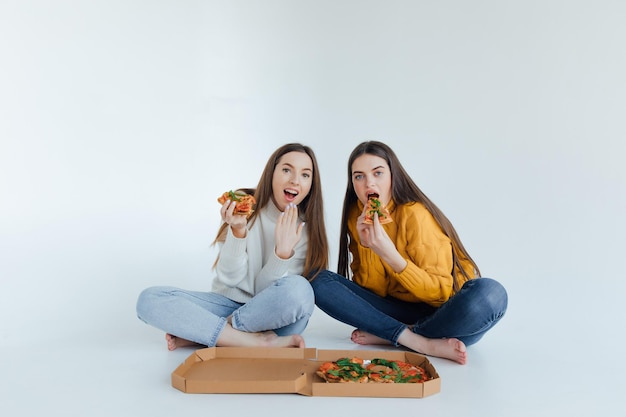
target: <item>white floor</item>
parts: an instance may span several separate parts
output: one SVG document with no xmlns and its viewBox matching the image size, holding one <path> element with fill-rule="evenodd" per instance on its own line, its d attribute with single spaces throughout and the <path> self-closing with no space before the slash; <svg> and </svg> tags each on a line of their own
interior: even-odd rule
<svg viewBox="0 0 626 417">
<path fill-rule="evenodd" d="M 436 358 L 431 359 L 442 379 L 442 391 L 435 395 L 420 399 L 346 398 L 305 397 L 295 394 L 256 394 L 245 395 L 185 394 L 170 386 L 170 373 L 194 350 L 181 348 L 173 352 L 167 351 L 162 333 L 134 319 L 122 324 L 118 334 L 84 334 L 80 337 L 46 343 L 27 345 L 5 340 L 0 349 L 0 400 L 3 416 L 43 416 L 58 412 L 68 416 L 111 416 L 236 415 L 285 416 L 396 415 L 505 416 L 623 416 L 626 409 L 623 399 L 624 366 L 621 345 L 609 339 L 592 340 L 585 347 L 585 336 L 577 337 L 576 314 L 567 327 L 556 328 L 542 323 L 532 309 L 521 310 L 513 295 L 508 314 L 481 342 L 469 348 L 470 360 L 466 367 Z M 359 348 L 348 340 L 350 329 L 317 310 L 305 334 L 308 346 L 322 348 Z"/>
<path fill-rule="evenodd" d="M 144 1 L 31 1 L 0 1 L 0 380 L 1 416 L 200 416 L 395 417 L 626 416 L 624 326 L 624 237 L 626 233 L 626 166 L 623 162 L 626 106 L 625 1 L 295 1 Z M 292 395 L 189 395 L 172 388 L 169 375 L 193 350 L 167 351 L 162 333 L 140 322 L 133 309 L 136 296 L 146 286 L 169 285 L 205 290 L 214 258 L 207 249 L 220 224 L 215 197 L 228 188 L 254 185 L 265 157 L 289 139 L 314 146 L 322 175 L 329 241 L 337 244 L 347 157 L 355 144 L 368 138 L 388 141 L 418 184 L 449 216 L 484 275 L 502 280 L 509 293 L 509 309 L 503 321 L 470 350 L 467 366 L 432 358 L 442 380 L 442 392 L 424 399 L 314 398 Z M 317 311 L 304 335 L 309 347 L 358 349 L 348 339 L 351 330 Z"/>
</svg>

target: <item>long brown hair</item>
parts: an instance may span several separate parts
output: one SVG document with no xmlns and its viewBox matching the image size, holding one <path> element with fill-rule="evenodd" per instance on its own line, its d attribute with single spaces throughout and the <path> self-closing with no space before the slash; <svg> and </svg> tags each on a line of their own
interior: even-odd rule
<svg viewBox="0 0 626 417">
<path fill-rule="evenodd" d="M 306 224 L 308 240 L 307 251 L 303 274 L 307 278 L 311 279 L 323 270 L 328 268 L 329 256 L 329 249 L 325 226 L 323 201 L 320 175 L 315 154 L 310 147 L 297 143 L 288 143 L 275 150 L 268 160 L 256 188 L 242 188 L 246 193 L 254 195 L 256 202 L 256 208 L 248 220 L 249 228 L 253 225 L 259 212 L 268 205 L 273 197 L 272 181 L 275 169 L 282 156 L 291 152 L 301 152 L 309 156 L 312 162 L 313 169 L 311 189 L 308 194 L 298 206 L 298 213 L 303 217 Z M 213 243 L 221 242 L 225 240 L 228 225 L 224 222 L 220 227 Z"/>
<path fill-rule="evenodd" d="M 455 229 L 449 220 L 443 213 L 418 187 L 405 170 L 393 150 L 386 144 L 376 141 L 366 141 L 358 145 L 352 152 L 348 161 L 348 181 L 343 206 L 340 234 L 338 267 L 337 272 L 345 277 L 349 276 L 349 238 L 347 222 L 349 211 L 352 206 L 358 199 L 351 180 L 352 176 L 352 163 L 359 157 L 365 154 L 369 154 L 382 158 L 387 162 L 392 176 L 391 191 L 392 198 L 396 205 L 418 202 L 424 205 L 433 216 L 443 231 L 451 240 L 454 266 L 452 272 L 454 282 L 453 287 L 456 292 L 460 289 L 456 274 L 457 268 L 469 280 L 469 271 L 465 271 L 460 261 L 461 256 L 468 259 L 472 265 L 476 276 L 480 276 L 479 269 L 464 247 Z"/>
</svg>

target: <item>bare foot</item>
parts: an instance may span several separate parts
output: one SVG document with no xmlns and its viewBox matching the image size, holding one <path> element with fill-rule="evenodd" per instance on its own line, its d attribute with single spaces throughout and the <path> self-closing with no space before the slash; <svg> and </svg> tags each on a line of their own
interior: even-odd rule
<svg viewBox="0 0 626 417">
<path fill-rule="evenodd" d="M 415 333 L 408 329 L 404 330 L 398 339 L 398 343 L 422 354 L 449 359 L 461 364 L 466 364 L 467 360 L 467 352 L 465 344 L 461 341 L 455 338 L 445 339 L 430 339 Z"/>
<path fill-rule="evenodd" d="M 166 333 L 165 337 L 168 346 L 168 350 L 172 351 L 179 347 L 200 346 L 204 346 L 197 343 L 186 339 L 180 338 L 176 336 Z"/>
<path fill-rule="evenodd" d="M 234 329 L 231 325 L 227 323 L 217 341 L 217 346 L 267 347 L 288 347 L 305 348 L 305 343 L 301 335 L 278 336 L 275 332 L 270 331 L 254 333 L 244 332 Z"/>
<path fill-rule="evenodd" d="M 278 336 L 274 332 L 264 332 L 260 334 L 262 339 L 260 346 L 277 347 L 289 347 L 304 348 L 305 344 L 304 340 L 301 335 Z"/>
<path fill-rule="evenodd" d="M 428 350 L 432 353 L 427 353 L 427 354 L 452 360 L 461 364 L 466 364 L 467 360 L 467 354 L 466 347 L 462 341 L 453 338 L 451 339 L 430 339 L 427 343 L 429 346 Z"/>
<path fill-rule="evenodd" d="M 355 329 L 351 335 L 351 339 L 354 343 L 362 345 L 389 345 L 392 343 L 385 339 L 381 338 L 359 329 Z"/>
</svg>

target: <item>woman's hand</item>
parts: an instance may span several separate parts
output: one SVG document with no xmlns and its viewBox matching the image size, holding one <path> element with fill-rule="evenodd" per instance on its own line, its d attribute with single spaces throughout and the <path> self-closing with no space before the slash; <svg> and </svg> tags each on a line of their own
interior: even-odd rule
<svg viewBox="0 0 626 417">
<path fill-rule="evenodd" d="M 236 204 L 236 202 L 228 200 L 222 205 L 220 211 L 222 219 L 225 223 L 229 224 L 233 233 L 235 237 L 241 238 L 245 237 L 246 233 L 247 218 L 246 215 L 240 214 L 233 214 Z"/>
<path fill-rule="evenodd" d="M 372 224 L 365 223 L 365 216 L 368 209 L 366 204 L 364 209 L 357 221 L 357 230 L 359 237 L 362 246 L 372 249 L 375 253 L 391 266 L 394 271 L 401 272 L 406 267 L 407 262 L 398 251 L 394 243 L 380 223 L 377 212 L 374 216 Z"/>
<path fill-rule="evenodd" d="M 292 256 L 294 248 L 301 238 L 304 223 L 299 220 L 297 207 L 291 204 L 286 207 L 284 212 L 279 215 L 275 230 L 275 238 L 276 244 L 275 251 L 276 255 L 282 259 L 287 259 Z"/>
</svg>

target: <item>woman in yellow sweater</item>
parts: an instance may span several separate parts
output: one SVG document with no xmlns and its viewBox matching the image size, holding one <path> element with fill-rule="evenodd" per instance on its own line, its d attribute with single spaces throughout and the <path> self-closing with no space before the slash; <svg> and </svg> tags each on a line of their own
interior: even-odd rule
<svg viewBox="0 0 626 417">
<path fill-rule="evenodd" d="M 481 278 L 479 269 L 466 250 L 449 220 L 421 191 L 406 172 L 394 152 L 386 144 L 369 140 L 357 146 L 351 154 L 348 163 L 348 181 L 343 207 L 340 236 L 340 247 L 337 273 L 327 270 L 321 272 L 312 282 L 317 306 L 334 318 L 355 327 L 351 340 L 360 345 L 379 344 L 401 345 L 423 354 L 446 358 L 465 365 L 467 358 L 466 346 L 476 342 L 501 319 L 507 308 L 507 293 L 500 283 L 490 278 Z M 369 196 L 377 193 L 379 201 L 388 209 L 392 221 L 383 225 L 375 214 L 372 224 L 365 222 Z"/>
</svg>

